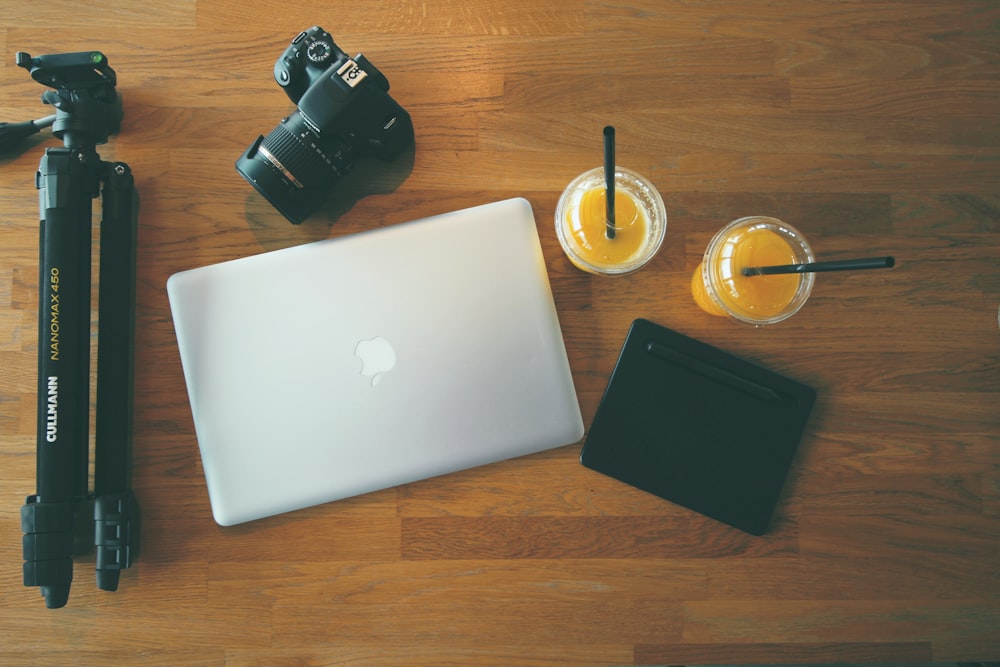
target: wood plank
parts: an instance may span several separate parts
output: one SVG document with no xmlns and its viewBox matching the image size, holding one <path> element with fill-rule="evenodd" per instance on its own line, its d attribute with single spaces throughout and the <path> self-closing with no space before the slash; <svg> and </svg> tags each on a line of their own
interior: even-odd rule
<svg viewBox="0 0 1000 667">
<path fill-rule="evenodd" d="M 684 641 L 703 643 L 751 642 L 763 632 L 781 644 L 804 643 L 808 644 L 825 643 L 833 636 L 849 644 L 863 643 L 875 633 L 884 641 L 915 645 L 931 640 L 934 661 L 961 661 L 985 658 L 999 619 L 991 605 L 974 600 L 938 602 L 907 600 L 903 601 L 834 601 L 812 602 L 791 601 L 762 605 L 755 602 L 730 601 L 687 603 L 684 610 Z M 965 645 L 945 651 L 935 649 L 934 639 L 953 636 L 960 635 Z"/>
<path fill-rule="evenodd" d="M 779 664 L 792 663 L 805 664 L 809 663 L 824 664 L 847 662 L 851 664 L 876 664 L 901 660 L 910 663 L 927 663 L 932 661 L 933 654 L 930 642 L 917 642 L 825 643 L 801 642 L 747 644 L 743 643 L 667 644 L 641 645 L 636 647 L 634 664 L 687 664 L 697 661 L 706 661 L 712 664 L 733 664 L 746 662 L 761 663 L 766 662 Z"/>
</svg>

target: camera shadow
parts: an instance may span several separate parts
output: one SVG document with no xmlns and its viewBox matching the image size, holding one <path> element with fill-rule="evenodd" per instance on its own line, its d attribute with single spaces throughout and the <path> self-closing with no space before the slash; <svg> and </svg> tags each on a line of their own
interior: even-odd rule
<svg viewBox="0 0 1000 667">
<path fill-rule="evenodd" d="M 344 216 L 350 212 L 359 201 L 368 196 L 393 193 L 409 176 L 414 168 L 416 147 L 415 142 L 388 162 L 369 156 L 358 159 L 350 171 L 332 184 L 322 206 L 299 225 L 293 225 L 262 196 L 251 187 L 245 201 L 245 208 L 248 225 L 263 248 L 269 251 L 328 238 L 332 227 Z"/>
</svg>

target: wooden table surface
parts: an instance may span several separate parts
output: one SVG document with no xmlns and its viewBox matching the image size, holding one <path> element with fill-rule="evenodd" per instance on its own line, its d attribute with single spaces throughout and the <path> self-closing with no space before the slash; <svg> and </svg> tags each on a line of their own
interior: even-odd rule
<svg viewBox="0 0 1000 667">
<path fill-rule="evenodd" d="M 19 508 L 34 491 L 38 282 L 38 201 L 33 178 L 45 147 L 60 144 L 46 131 L 0 161 L 0 664 L 176 664 L 577 665 L 996 660 L 1000 653 L 1000 328 L 1000 5 L 995 0 L 777 1 L 557 0 L 371 1 L 344 5 L 246 0 L 110 0 L 85 10 L 82 3 L 1 1 L 0 120 L 19 121 L 48 115 L 38 99 L 43 89 L 14 64 L 14 54 L 102 50 L 116 70 L 126 118 L 100 155 L 130 164 L 143 200 L 139 216 L 133 485 L 142 506 L 142 554 L 115 594 L 95 590 L 92 556 L 79 559 L 68 606 L 48 611 L 36 590 L 22 586 Z M 212 520 L 165 291 L 166 277 L 180 270 L 515 196 L 525 196 L 534 209 L 585 423 L 589 426 L 631 320 L 644 317 L 813 385 L 819 396 L 768 535 L 752 537 L 581 467 L 579 444 L 224 530 Z M 338 184 L 327 206 L 299 227 L 287 223 L 233 169 L 235 158 L 293 108 L 272 79 L 272 65 L 294 35 L 315 23 L 327 28 L 346 52 L 363 52 L 391 81 L 391 93 L 412 115 L 417 137 L 412 165 L 367 165 Z M 714 230 L 748 213 L 781 217 L 801 229 L 823 259 L 892 254 L 894 270 L 820 275 L 806 308 L 785 323 L 760 330 L 703 314 L 690 299 L 689 278 Z M 562 187 L 578 173 L 601 163 L 601 127 L 616 125 L 619 163 L 649 176 L 665 198 L 669 221 L 663 250 L 647 268 L 622 279 L 592 277 L 575 269 L 561 252 L 551 220 Z"/>
</svg>

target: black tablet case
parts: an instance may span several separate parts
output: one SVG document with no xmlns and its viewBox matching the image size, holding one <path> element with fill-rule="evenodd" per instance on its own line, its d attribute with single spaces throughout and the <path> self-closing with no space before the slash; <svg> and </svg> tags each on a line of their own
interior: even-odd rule
<svg viewBox="0 0 1000 667">
<path fill-rule="evenodd" d="M 640 319 L 633 322 L 581 452 L 581 462 L 587 467 L 752 534 L 765 534 L 816 396 L 812 388 L 649 321 Z"/>
</svg>

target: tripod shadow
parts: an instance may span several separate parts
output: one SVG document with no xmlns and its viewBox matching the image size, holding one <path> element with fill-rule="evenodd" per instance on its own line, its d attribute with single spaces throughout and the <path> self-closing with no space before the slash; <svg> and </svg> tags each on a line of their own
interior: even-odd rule
<svg viewBox="0 0 1000 667">
<path fill-rule="evenodd" d="M 41 151 L 45 145 L 54 145 L 52 141 L 52 137 L 47 134 L 40 134 L 25 138 L 15 147 L 10 147 L 5 150 L 0 150 L 0 167 L 3 167 L 16 161 L 28 153 L 37 153 Z"/>
</svg>

